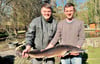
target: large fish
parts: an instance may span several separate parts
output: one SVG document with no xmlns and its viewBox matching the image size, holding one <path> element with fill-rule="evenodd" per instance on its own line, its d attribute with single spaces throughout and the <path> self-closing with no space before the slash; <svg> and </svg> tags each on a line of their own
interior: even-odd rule
<svg viewBox="0 0 100 64">
<path fill-rule="evenodd" d="M 85 51 L 85 50 L 78 48 L 74 46 L 68 45 L 60 45 L 56 46 L 52 48 L 47 49 L 42 51 L 31 51 L 26 54 L 30 54 L 28 55 L 32 58 L 49 58 L 59 56 L 63 56 L 67 55 L 72 52 L 75 53 L 81 53 Z"/>
</svg>

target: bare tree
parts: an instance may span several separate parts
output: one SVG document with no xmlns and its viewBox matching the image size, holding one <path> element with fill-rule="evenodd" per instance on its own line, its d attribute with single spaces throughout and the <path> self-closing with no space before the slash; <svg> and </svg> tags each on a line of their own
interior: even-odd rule
<svg viewBox="0 0 100 64">
<path fill-rule="evenodd" d="M 0 18 L 2 19 L 2 23 L 1 21 L 2 25 L 5 21 L 6 23 L 8 22 L 11 24 L 9 25 L 12 33 L 13 32 L 16 36 L 17 34 L 17 30 L 19 30 L 24 27 L 25 27 L 30 23 L 32 19 L 38 16 L 40 16 L 41 1 L 39 0 L 0 0 L 0 3 L 5 3 L 4 4 L 3 6 L 0 4 Z M 11 8 L 10 13 L 9 10 L 8 9 L 10 8 Z M 7 6 L 9 6 L 9 8 L 7 9 Z M 6 29 L 9 31 L 7 28 Z M 6 25 L 5 26 L 6 28 Z"/>
</svg>

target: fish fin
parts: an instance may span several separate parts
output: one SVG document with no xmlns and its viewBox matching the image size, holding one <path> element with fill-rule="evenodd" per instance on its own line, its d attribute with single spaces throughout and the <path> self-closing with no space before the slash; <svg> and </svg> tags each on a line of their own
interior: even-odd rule
<svg viewBox="0 0 100 64">
<path fill-rule="evenodd" d="M 66 56 L 72 51 L 68 51 L 63 55 Z"/>
<path fill-rule="evenodd" d="M 42 62 L 42 64 L 46 64 L 46 61 L 47 57 L 43 57 Z"/>
<path fill-rule="evenodd" d="M 42 64 L 46 64 L 46 61 L 47 57 L 43 57 L 42 62 Z"/>
<path fill-rule="evenodd" d="M 45 61 L 47 58 L 48 57 L 43 57 L 43 61 Z"/>
</svg>

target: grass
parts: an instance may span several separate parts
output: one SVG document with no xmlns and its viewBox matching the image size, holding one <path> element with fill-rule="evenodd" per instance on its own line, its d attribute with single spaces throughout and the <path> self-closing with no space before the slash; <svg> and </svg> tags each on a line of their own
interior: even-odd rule
<svg viewBox="0 0 100 64">
<path fill-rule="evenodd" d="M 22 58 L 16 57 L 14 63 L 15 64 L 31 64 L 31 61 L 26 58 Z"/>
<path fill-rule="evenodd" d="M 92 47 L 88 47 L 88 53 L 87 51 L 88 55 L 88 58 L 87 63 L 90 64 L 100 64 L 100 50 L 99 52 L 100 48 L 99 47 L 97 48 Z"/>
<path fill-rule="evenodd" d="M 88 47 L 88 52 L 89 50 L 88 55 L 89 53 L 89 58 L 100 58 L 100 50 L 99 52 L 100 48 L 99 47 L 97 48 L 92 47 Z"/>
<path fill-rule="evenodd" d="M 96 60 L 90 60 L 89 59 L 88 64 L 100 64 L 100 59 Z"/>
</svg>

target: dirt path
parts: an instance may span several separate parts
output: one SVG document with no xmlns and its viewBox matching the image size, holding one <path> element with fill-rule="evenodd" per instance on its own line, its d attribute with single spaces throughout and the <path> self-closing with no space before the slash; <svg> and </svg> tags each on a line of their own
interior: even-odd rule
<svg viewBox="0 0 100 64">
<path fill-rule="evenodd" d="M 15 55 L 15 50 L 9 50 L 5 51 L 0 51 L 0 56 L 5 57 L 3 56 L 14 55 L 15 57 L 16 53 Z"/>
<path fill-rule="evenodd" d="M 15 59 L 16 55 L 14 50 L 12 49 L 10 50 L 8 50 L 0 51 L 0 64 L 14 64 Z M 5 61 L 6 61 L 6 62 L 5 63 Z"/>
</svg>

